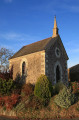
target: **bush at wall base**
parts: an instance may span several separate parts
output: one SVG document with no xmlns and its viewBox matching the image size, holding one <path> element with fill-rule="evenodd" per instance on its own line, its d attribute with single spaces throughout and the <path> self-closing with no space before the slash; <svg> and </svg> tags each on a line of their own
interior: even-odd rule
<svg viewBox="0 0 79 120">
<path fill-rule="evenodd" d="M 38 79 L 35 85 L 34 94 L 36 96 L 44 101 L 45 105 L 46 105 L 48 101 L 49 103 L 50 97 L 51 99 L 52 92 L 53 90 L 52 85 L 47 76 L 45 75 L 41 75 Z"/>
<path fill-rule="evenodd" d="M 64 82 L 59 81 L 61 82 L 56 83 L 53 87 L 53 93 L 54 95 L 59 93 L 65 86 L 63 83 Z"/>
<path fill-rule="evenodd" d="M 75 100 L 75 95 L 72 93 L 71 88 L 64 87 L 59 93 L 54 100 L 55 103 L 59 106 L 65 108 L 67 108 L 73 104 L 74 104 Z"/>
</svg>

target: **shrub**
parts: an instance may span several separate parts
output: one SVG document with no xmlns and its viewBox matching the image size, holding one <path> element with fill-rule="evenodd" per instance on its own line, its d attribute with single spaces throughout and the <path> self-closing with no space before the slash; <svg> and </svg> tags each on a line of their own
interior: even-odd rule
<svg viewBox="0 0 79 120">
<path fill-rule="evenodd" d="M 61 90 L 66 86 L 61 82 L 59 82 L 57 83 L 53 86 L 53 92 L 54 94 L 58 94 L 60 91 Z"/>
<path fill-rule="evenodd" d="M 0 97 L 0 105 L 1 107 L 4 106 L 7 108 L 5 109 L 12 109 L 19 101 L 19 94 L 13 94 L 10 96 L 6 96 Z"/>
<path fill-rule="evenodd" d="M 0 91 L 1 95 L 10 95 L 10 94 L 12 91 L 13 84 L 13 80 L 11 79 L 7 80 L 9 81 L 0 79 Z"/>
<path fill-rule="evenodd" d="M 40 98 L 41 99 L 47 101 L 45 100 L 49 101 L 47 100 L 51 98 L 52 90 L 53 92 L 52 88 L 52 85 L 50 81 L 49 80 L 46 75 L 41 75 L 38 79 L 35 85 L 34 94 L 36 96 Z"/>
<path fill-rule="evenodd" d="M 17 107 L 16 105 L 13 109 L 16 113 L 17 117 L 21 119 L 22 117 L 23 119 L 26 113 L 26 110 L 24 101 L 21 101 L 21 103 L 20 101 L 18 105 L 17 103 Z"/>
<path fill-rule="evenodd" d="M 0 106 L 2 107 L 4 105 L 4 101 L 2 97 L 0 97 Z"/>
<path fill-rule="evenodd" d="M 77 105 L 76 110 L 79 111 L 79 106 L 78 107 Z"/>
<path fill-rule="evenodd" d="M 15 81 L 18 83 L 22 83 L 22 77 L 18 72 L 15 79 Z"/>
<path fill-rule="evenodd" d="M 22 87 L 23 85 L 22 84 L 15 81 L 12 82 L 14 83 L 13 86 L 12 93 L 17 94 L 15 93 L 20 94 L 21 94 Z"/>
<path fill-rule="evenodd" d="M 22 77 L 18 72 L 15 79 L 15 80 L 17 83 L 22 84 L 22 85 L 26 83 L 26 79 L 25 81 L 26 77 L 27 76 L 22 75 Z"/>
<path fill-rule="evenodd" d="M 71 86 L 73 91 L 73 93 L 79 93 L 79 82 L 78 82 L 74 81 L 76 82 L 71 82 Z"/>
<path fill-rule="evenodd" d="M 16 83 L 11 79 L 7 80 L 9 81 L 5 80 L 4 80 L 0 78 L 0 94 L 3 95 L 11 95 L 11 94 L 14 90 L 18 89 L 17 85 L 18 87 L 18 84 L 14 84 Z"/>
<path fill-rule="evenodd" d="M 1 73 L 0 71 L 0 79 L 5 79 L 5 73 Z"/>
<path fill-rule="evenodd" d="M 12 109 L 19 101 L 19 95 L 17 94 L 13 94 L 10 96 L 6 96 L 3 98 L 4 102 L 4 107 L 5 105 L 6 109 Z"/>
<path fill-rule="evenodd" d="M 33 95 L 31 95 L 31 97 L 30 95 L 28 99 L 25 103 L 26 108 L 41 109 L 44 105 L 43 106 L 43 101 L 37 97 Z M 28 101 L 29 101 L 29 102 L 28 103 Z"/>
<path fill-rule="evenodd" d="M 73 93 L 72 95 L 71 88 L 64 87 L 55 98 L 54 101 L 57 105 L 64 108 L 68 108 L 70 106 L 75 102 L 75 97 Z"/>
<path fill-rule="evenodd" d="M 34 90 L 34 86 L 30 83 L 26 84 L 25 83 L 22 87 L 21 94 L 22 97 L 26 97 L 32 94 L 33 94 Z"/>
</svg>

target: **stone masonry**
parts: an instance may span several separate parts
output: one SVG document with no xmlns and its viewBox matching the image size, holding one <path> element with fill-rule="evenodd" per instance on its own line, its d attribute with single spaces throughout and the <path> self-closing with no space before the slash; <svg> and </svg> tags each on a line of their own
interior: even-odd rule
<svg viewBox="0 0 79 120">
<path fill-rule="evenodd" d="M 35 84 L 38 78 L 41 74 L 43 74 L 47 75 L 50 80 L 52 83 L 53 84 L 54 84 L 59 81 L 63 81 L 61 82 L 66 83 L 68 82 L 67 64 L 68 57 L 62 42 L 60 37 L 58 33 L 58 30 L 56 21 L 56 17 L 55 16 L 54 23 L 53 33 L 52 37 L 36 42 L 29 45 L 27 45 L 23 47 L 13 56 L 9 59 L 10 64 L 9 68 L 11 69 L 12 65 L 13 67 L 13 80 L 15 80 L 18 74 L 21 76 L 23 76 L 23 63 L 25 63 L 26 74 L 27 72 L 25 79 L 25 83 L 30 83 Z"/>
<path fill-rule="evenodd" d="M 21 57 L 15 58 L 11 60 L 10 61 L 10 69 L 13 65 L 13 77 L 14 81 L 17 75 L 18 74 L 22 75 L 22 64 L 24 60 L 26 63 L 27 75 L 26 79 L 26 83 L 30 83 L 35 84 L 35 83 L 37 79 L 41 74 L 45 74 L 45 51 L 41 51 L 39 52 L 38 52 L 27 55 Z"/>
<path fill-rule="evenodd" d="M 56 83 L 55 76 L 55 72 L 57 71 L 54 71 L 54 67 L 57 62 L 60 63 L 62 71 L 61 80 L 63 83 L 67 83 L 68 81 L 67 65 L 67 59 L 64 54 L 62 47 L 62 45 L 60 45 L 60 41 L 59 40 L 53 45 L 55 46 L 52 46 L 48 49 L 50 50 L 47 50 L 45 54 L 46 54 L 45 61 L 46 66 L 45 64 L 46 68 L 46 72 L 45 72 L 48 77 L 49 77 L 51 82 L 53 83 L 51 84 L 55 84 Z M 56 57 L 55 52 L 55 48 L 58 47 L 60 49 L 61 57 L 59 58 Z"/>
</svg>

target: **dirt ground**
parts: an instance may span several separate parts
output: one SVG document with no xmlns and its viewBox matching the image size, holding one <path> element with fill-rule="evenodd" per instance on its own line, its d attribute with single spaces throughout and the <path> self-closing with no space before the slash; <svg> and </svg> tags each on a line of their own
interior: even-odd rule
<svg viewBox="0 0 79 120">
<path fill-rule="evenodd" d="M 4 116 L 0 116 L 0 120 L 79 120 L 79 118 L 67 119 L 19 119 L 15 117 L 10 117 Z"/>
</svg>

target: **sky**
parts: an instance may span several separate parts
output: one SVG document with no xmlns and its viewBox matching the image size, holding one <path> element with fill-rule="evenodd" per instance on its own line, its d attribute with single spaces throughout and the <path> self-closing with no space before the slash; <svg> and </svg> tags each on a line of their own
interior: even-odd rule
<svg viewBox="0 0 79 120">
<path fill-rule="evenodd" d="M 52 30 L 54 25 L 54 17 L 56 14 L 57 24 L 57 25 L 59 29 L 59 34 L 63 43 L 69 58 L 68 63 L 68 68 L 77 64 L 79 64 L 79 0 L 0 0 L 0 47 L 4 47 L 9 49 L 13 51 L 14 53 L 18 51 L 21 47 L 37 41 L 47 38 L 52 36 L 53 32 Z"/>
</svg>

